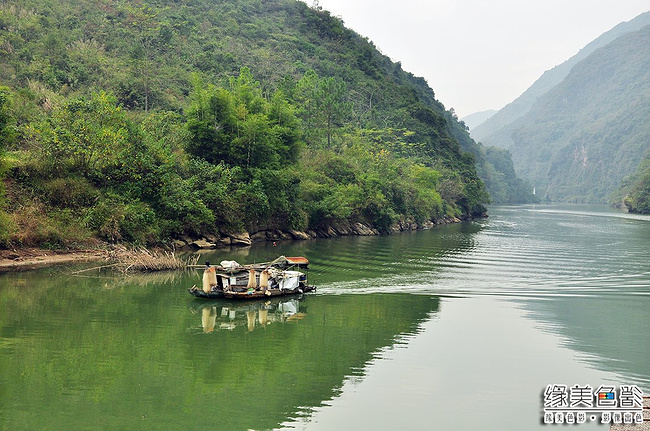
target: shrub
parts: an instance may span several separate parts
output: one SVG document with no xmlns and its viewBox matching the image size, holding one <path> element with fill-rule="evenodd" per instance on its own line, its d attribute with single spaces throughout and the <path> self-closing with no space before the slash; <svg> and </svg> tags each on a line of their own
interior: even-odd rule
<svg viewBox="0 0 650 431">
<path fill-rule="evenodd" d="M 110 242 L 128 241 L 138 244 L 152 243 L 159 240 L 159 228 L 155 213 L 147 204 L 137 200 L 132 202 L 126 203 L 120 198 L 116 196 L 112 196 L 101 201 L 89 210 L 86 220 L 88 226 L 97 232 L 100 237 Z"/>
<path fill-rule="evenodd" d="M 71 177 L 69 178 L 57 178 L 47 181 L 43 186 L 45 198 L 48 203 L 59 208 L 68 208 L 77 209 L 91 206 L 98 197 L 99 193 L 97 189 L 92 186 L 84 177 Z"/>
<path fill-rule="evenodd" d="M 16 230 L 16 226 L 11 216 L 4 211 L 0 211 L 0 248 L 8 248 L 11 244 L 11 237 L 15 234 Z"/>
<path fill-rule="evenodd" d="M 36 246 L 54 249 L 68 247 L 77 247 L 93 242 L 91 233 L 78 219 L 70 210 L 49 210 L 41 203 L 37 201 L 29 205 L 19 207 L 11 216 L 10 227 L 15 226 L 12 234 L 10 234 L 8 244 L 20 246 Z"/>
</svg>

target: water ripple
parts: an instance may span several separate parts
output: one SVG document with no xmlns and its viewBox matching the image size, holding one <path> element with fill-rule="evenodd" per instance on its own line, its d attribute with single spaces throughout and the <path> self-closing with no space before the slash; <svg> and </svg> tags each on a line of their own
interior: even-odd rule
<svg viewBox="0 0 650 431">
<path fill-rule="evenodd" d="M 369 238 L 319 262 L 318 277 L 323 279 L 318 291 L 329 293 L 367 293 L 391 291 L 440 294 L 524 296 L 567 296 L 650 295 L 650 254 L 646 245 L 650 235 L 650 217 L 625 217 L 619 214 L 539 210 L 522 211 L 517 217 L 518 223 L 508 222 L 506 210 L 503 218 L 495 217 L 475 223 L 470 227 L 448 226 L 434 230 L 400 235 L 398 239 Z"/>
</svg>

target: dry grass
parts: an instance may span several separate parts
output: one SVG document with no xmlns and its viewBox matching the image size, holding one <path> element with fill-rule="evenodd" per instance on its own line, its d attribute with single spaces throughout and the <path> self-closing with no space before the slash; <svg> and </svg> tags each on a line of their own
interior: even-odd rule
<svg viewBox="0 0 650 431">
<path fill-rule="evenodd" d="M 108 259 L 115 262 L 118 269 L 125 273 L 134 271 L 143 272 L 152 272 L 156 271 L 185 269 L 190 265 L 196 264 L 201 256 L 195 256 L 184 258 L 178 256 L 173 252 L 162 250 L 149 250 L 142 248 L 129 250 L 125 249 L 119 249 L 111 251 Z"/>
</svg>

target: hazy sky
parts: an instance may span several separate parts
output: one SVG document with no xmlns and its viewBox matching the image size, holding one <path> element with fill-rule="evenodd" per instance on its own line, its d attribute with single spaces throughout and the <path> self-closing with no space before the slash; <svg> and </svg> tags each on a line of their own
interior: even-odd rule
<svg viewBox="0 0 650 431">
<path fill-rule="evenodd" d="M 567 60 L 588 43 L 620 22 L 627 21 L 650 9 L 650 0 L 319 0 L 320 6 L 344 20 L 346 26 L 367 37 L 386 55 L 394 61 L 400 61 L 404 70 L 426 79 L 440 101 L 448 108 L 454 108 L 459 117 L 489 109 L 499 109 L 513 100 L 529 87 L 543 72 Z M 314 0 L 304 0 L 307 4 L 312 5 Z"/>
</svg>

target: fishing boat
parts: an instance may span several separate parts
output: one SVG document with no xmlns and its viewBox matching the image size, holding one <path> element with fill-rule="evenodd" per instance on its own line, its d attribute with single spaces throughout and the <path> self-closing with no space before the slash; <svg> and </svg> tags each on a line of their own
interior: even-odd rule
<svg viewBox="0 0 650 431">
<path fill-rule="evenodd" d="M 314 286 L 309 285 L 306 272 L 309 262 L 305 257 L 289 257 L 281 256 L 270 262 L 248 265 L 241 265 L 234 261 L 222 261 L 218 266 L 212 266 L 207 261 L 203 273 L 203 284 L 201 289 L 195 285 L 188 289 L 189 293 L 198 298 L 212 299 L 216 298 L 243 299 L 265 298 L 270 297 L 307 293 L 315 290 Z"/>
</svg>

